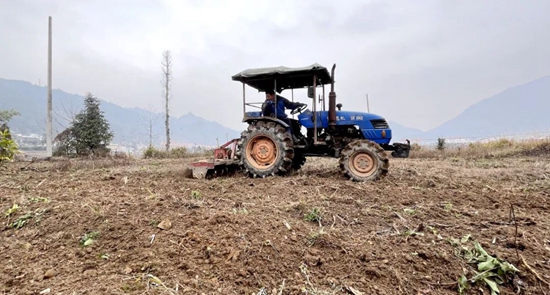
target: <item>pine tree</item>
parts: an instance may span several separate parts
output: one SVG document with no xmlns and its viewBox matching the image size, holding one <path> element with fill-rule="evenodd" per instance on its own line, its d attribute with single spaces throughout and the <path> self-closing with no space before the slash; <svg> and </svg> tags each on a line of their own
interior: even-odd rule
<svg viewBox="0 0 550 295">
<path fill-rule="evenodd" d="M 96 154 L 103 154 L 109 151 L 108 146 L 113 137 L 113 133 L 111 132 L 109 123 L 104 117 L 103 113 L 100 109 L 100 102 L 96 97 L 91 94 L 87 94 L 84 101 L 85 107 L 80 113 L 75 116 L 70 128 L 73 146 L 77 154 L 83 155 Z"/>
</svg>

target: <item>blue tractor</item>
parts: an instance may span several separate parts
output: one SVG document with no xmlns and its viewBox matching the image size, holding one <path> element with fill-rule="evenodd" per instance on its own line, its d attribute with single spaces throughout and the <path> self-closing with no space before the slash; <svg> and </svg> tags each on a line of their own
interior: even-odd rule
<svg viewBox="0 0 550 295">
<path fill-rule="evenodd" d="M 380 179 L 388 173 L 389 161 L 386 151 L 391 151 L 392 156 L 398 158 L 407 158 L 410 150 L 410 142 L 389 144 L 392 138 L 392 131 L 384 118 L 373 113 L 342 110 L 342 104 L 336 104 L 336 94 L 334 90 L 334 64 L 330 74 L 326 68 L 317 63 L 306 67 L 296 68 L 281 67 L 249 69 L 232 76 L 232 80 L 241 82 L 243 86 L 243 122 L 247 123 L 248 127 L 236 142 L 235 156 L 238 160 L 241 167 L 252 177 L 263 177 L 277 175 L 285 175 L 303 166 L 307 157 L 329 157 L 338 158 L 341 171 L 349 178 L 356 181 L 368 181 Z M 245 85 L 256 89 L 261 92 L 271 92 L 280 93 L 284 90 L 291 89 L 293 101 L 294 89 L 307 89 L 308 97 L 312 100 L 313 110 L 307 108 L 306 103 L 290 112 L 293 116 L 297 114 L 297 118 L 279 119 L 277 114 L 266 114 L 265 103 L 246 103 Z M 328 110 L 325 110 L 325 85 L 330 85 Z M 258 107 L 259 111 L 246 111 L 246 106 Z M 323 95 L 316 99 L 318 88 L 322 88 Z"/>
<path fill-rule="evenodd" d="M 243 86 L 243 122 L 248 123 L 248 128 L 242 132 L 240 138 L 234 139 L 215 150 L 213 161 L 202 161 L 191 164 L 196 178 L 200 178 L 225 173 L 229 170 L 242 169 L 252 177 L 264 177 L 278 175 L 287 175 L 293 171 L 301 168 L 306 162 L 306 157 L 329 157 L 338 158 L 341 171 L 349 178 L 355 181 L 371 181 L 380 179 L 388 173 L 389 161 L 386 151 L 391 151 L 392 156 L 398 158 L 407 158 L 410 150 L 410 142 L 389 144 L 392 138 L 392 131 L 384 118 L 368 112 L 348 111 L 342 110 L 342 104 L 336 104 L 336 94 L 334 90 L 334 64 L 330 74 L 326 68 L 316 63 L 306 67 L 296 68 L 280 67 L 249 69 L 232 76 L 232 80 L 241 82 Z M 308 109 L 306 103 L 291 111 L 291 115 L 298 118 L 282 118 L 275 107 L 269 113 L 267 101 L 251 103 L 246 101 L 246 85 L 262 92 L 271 92 L 275 94 L 290 89 L 294 100 L 294 89 L 307 89 L 307 95 L 312 101 L 313 110 Z M 325 85 L 330 85 L 328 111 L 325 102 Z M 259 108 L 257 111 L 247 111 L 246 106 Z M 318 88 L 322 88 L 322 95 L 316 100 Z"/>
</svg>

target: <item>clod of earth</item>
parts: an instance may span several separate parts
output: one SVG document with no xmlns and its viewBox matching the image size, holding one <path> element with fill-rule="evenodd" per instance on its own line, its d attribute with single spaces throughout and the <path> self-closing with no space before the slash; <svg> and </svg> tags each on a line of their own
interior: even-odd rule
<svg viewBox="0 0 550 295">
<path fill-rule="evenodd" d="M 54 269 L 50 269 L 46 271 L 43 277 L 43 279 L 49 279 L 54 277 L 58 274 L 57 273 Z"/>
<path fill-rule="evenodd" d="M 157 226 L 159 228 L 163 230 L 167 230 L 171 228 L 172 226 L 172 224 L 170 220 L 169 219 L 165 219 L 161 221 Z"/>
</svg>

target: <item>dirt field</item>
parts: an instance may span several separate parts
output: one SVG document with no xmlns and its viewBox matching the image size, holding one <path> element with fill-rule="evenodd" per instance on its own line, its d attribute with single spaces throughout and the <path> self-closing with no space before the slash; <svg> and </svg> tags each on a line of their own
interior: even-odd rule
<svg viewBox="0 0 550 295">
<path fill-rule="evenodd" d="M 468 279 L 474 278 L 479 264 L 468 260 L 481 254 L 472 250 L 476 241 L 490 254 L 519 268 L 519 274 L 508 276 L 498 288 L 502 294 L 549 294 L 550 264 L 550 156 L 538 154 L 495 158 L 470 158 L 460 157 L 391 159 L 390 174 L 378 183 L 356 183 L 345 180 L 339 173 L 336 160 L 309 158 L 302 171 L 290 177 L 251 179 L 239 176 L 209 180 L 184 179 L 185 160 L 139 160 L 20 162 L 8 164 L 0 176 L 0 200 L 2 215 L 0 250 L 3 266 L 0 270 L 0 294 L 41 294 L 88 294 L 452 294 L 459 294 L 459 279 L 463 274 Z M 481 283 L 470 286 L 463 294 L 492 294 L 481 278 Z M 516 218 L 510 218 L 511 204 Z"/>
</svg>

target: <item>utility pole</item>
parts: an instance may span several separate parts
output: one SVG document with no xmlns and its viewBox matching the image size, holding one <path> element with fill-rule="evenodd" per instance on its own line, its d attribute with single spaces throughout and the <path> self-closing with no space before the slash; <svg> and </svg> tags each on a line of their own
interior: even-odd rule
<svg viewBox="0 0 550 295">
<path fill-rule="evenodd" d="M 47 103 L 47 113 L 46 140 L 46 144 L 47 156 L 50 157 L 52 156 L 52 18 L 53 17 L 49 16 L 49 21 L 48 44 L 48 80 Z"/>
<path fill-rule="evenodd" d="M 366 94 L 367 106 L 367 112 L 370 113 L 369 100 L 368 94 Z"/>
</svg>

